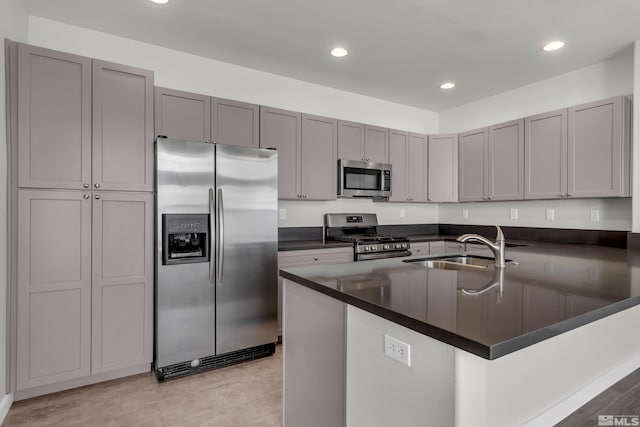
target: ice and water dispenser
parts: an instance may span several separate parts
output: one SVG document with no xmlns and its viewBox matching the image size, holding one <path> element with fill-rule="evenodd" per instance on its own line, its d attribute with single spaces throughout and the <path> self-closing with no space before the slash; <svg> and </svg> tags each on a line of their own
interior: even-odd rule
<svg viewBox="0 0 640 427">
<path fill-rule="evenodd" d="M 163 241 L 163 264 L 166 265 L 205 262 L 209 261 L 210 238 L 209 221 L 209 214 L 162 214 Z"/>
</svg>

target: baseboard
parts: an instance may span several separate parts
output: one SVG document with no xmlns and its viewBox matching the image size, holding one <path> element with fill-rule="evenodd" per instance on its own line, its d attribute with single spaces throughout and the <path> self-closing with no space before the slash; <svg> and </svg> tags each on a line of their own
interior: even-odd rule
<svg viewBox="0 0 640 427">
<path fill-rule="evenodd" d="M 640 367 L 640 354 L 637 355 L 599 377 L 564 400 L 555 405 L 543 413 L 525 423 L 522 427 L 544 427 L 557 424 L 594 398 L 602 392 Z"/>
<path fill-rule="evenodd" d="M 3 423 L 12 405 L 13 401 L 13 393 L 7 393 L 0 401 L 0 426 Z"/>
</svg>

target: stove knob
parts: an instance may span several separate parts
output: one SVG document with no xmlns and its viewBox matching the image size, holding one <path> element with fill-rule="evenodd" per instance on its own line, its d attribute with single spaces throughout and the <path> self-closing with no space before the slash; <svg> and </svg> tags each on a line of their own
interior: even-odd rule
<svg viewBox="0 0 640 427">
<path fill-rule="evenodd" d="M 365 246 L 363 247 L 364 251 L 369 251 L 370 249 L 370 247 L 369 246 Z"/>
<path fill-rule="evenodd" d="M 390 245 L 388 244 L 386 244 L 382 247 L 386 250 L 390 249 Z"/>
<path fill-rule="evenodd" d="M 402 248 L 406 249 L 408 248 L 408 244 L 407 243 L 403 243 L 402 246 Z"/>
<path fill-rule="evenodd" d="M 402 248 L 402 244 L 399 243 L 395 245 L 395 248 L 398 249 Z"/>
</svg>

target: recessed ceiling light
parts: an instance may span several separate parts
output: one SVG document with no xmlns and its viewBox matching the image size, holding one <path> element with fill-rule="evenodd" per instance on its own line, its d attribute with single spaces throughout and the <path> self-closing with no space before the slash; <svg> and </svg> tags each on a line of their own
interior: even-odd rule
<svg viewBox="0 0 640 427">
<path fill-rule="evenodd" d="M 446 83 L 442 83 L 440 86 L 441 89 L 451 89 L 455 87 L 455 83 L 451 82 L 444 82 Z"/>
<path fill-rule="evenodd" d="M 167 4 L 169 0 L 150 0 L 151 2 L 159 4 Z"/>
<path fill-rule="evenodd" d="M 540 48 L 544 51 L 554 51 L 560 49 L 565 46 L 565 42 L 564 41 L 556 40 L 558 41 L 553 41 L 546 44 Z"/>
<path fill-rule="evenodd" d="M 347 55 L 348 53 L 349 52 L 345 49 L 341 47 L 337 47 L 331 50 L 331 55 L 333 55 L 335 57 L 343 57 Z"/>
</svg>

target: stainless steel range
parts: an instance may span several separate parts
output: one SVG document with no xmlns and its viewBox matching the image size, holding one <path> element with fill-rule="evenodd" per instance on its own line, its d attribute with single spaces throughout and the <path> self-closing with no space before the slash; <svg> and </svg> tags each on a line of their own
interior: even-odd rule
<svg viewBox="0 0 640 427">
<path fill-rule="evenodd" d="M 411 255 L 409 241 L 407 237 L 401 236 L 379 234 L 377 229 L 378 223 L 376 214 L 354 214 L 333 213 L 329 214 L 325 214 L 326 238 L 336 240 L 350 242 L 354 243 L 354 260 L 358 261 L 405 256 Z"/>
</svg>

